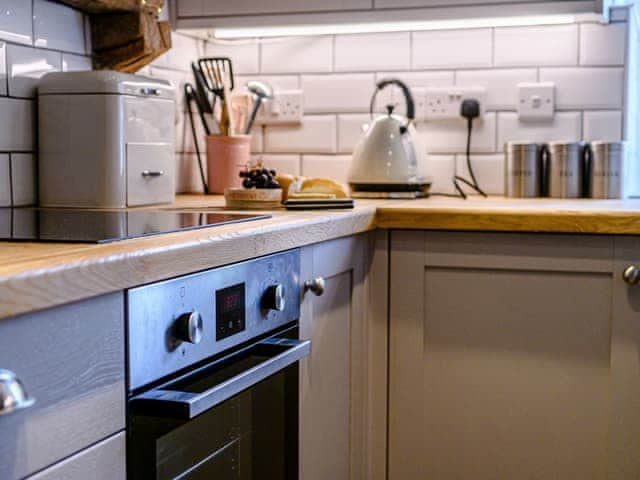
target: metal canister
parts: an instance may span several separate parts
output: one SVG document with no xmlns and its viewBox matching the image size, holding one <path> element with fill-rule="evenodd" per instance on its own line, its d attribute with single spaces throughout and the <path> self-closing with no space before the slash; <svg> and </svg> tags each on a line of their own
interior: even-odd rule
<svg viewBox="0 0 640 480">
<path fill-rule="evenodd" d="M 537 197 L 541 196 L 542 175 L 541 150 L 539 144 L 532 142 L 519 142 L 513 141 L 505 143 L 505 195 L 508 197 L 517 197 L 521 198 L 530 197 Z"/>
<path fill-rule="evenodd" d="M 547 193 L 549 197 L 556 198 L 579 198 L 582 194 L 583 148 L 581 143 L 577 142 L 549 142 L 546 146 L 546 157 L 547 161 L 546 170 L 546 176 Z"/>
<path fill-rule="evenodd" d="M 589 189 L 591 198 L 611 199 L 622 198 L 623 188 L 623 176 L 624 142 L 613 142 L 595 141 L 590 143 L 589 156 Z"/>
</svg>

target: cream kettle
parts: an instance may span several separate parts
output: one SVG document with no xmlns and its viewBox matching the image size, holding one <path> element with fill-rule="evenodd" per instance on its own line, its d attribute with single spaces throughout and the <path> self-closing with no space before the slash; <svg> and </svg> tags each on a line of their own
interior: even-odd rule
<svg viewBox="0 0 640 480">
<path fill-rule="evenodd" d="M 403 93 L 406 103 L 406 119 L 393 113 L 394 105 L 387 105 L 387 113 L 375 118 L 354 150 L 353 156 L 348 175 L 348 182 L 355 191 L 421 191 L 427 183 L 424 177 L 424 159 L 426 152 L 422 147 L 413 123 L 415 116 L 415 105 L 410 91 L 406 84 L 397 79 L 382 79 L 377 85 L 371 100 L 370 111 L 372 117 L 377 93 L 391 85 L 397 85 Z"/>
</svg>

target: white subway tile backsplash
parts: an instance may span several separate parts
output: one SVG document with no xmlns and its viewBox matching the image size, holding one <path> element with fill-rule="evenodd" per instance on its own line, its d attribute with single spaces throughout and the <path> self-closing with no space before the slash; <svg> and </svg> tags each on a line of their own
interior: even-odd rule
<svg viewBox="0 0 640 480">
<path fill-rule="evenodd" d="M 419 71 L 415 72 L 400 72 L 378 73 L 376 76 L 376 83 L 386 78 L 395 78 L 399 79 L 408 85 L 412 93 L 413 98 L 416 104 L 417 114 L 419 116 L 420 109 L 419 105 L 424 99 L 426 88 L 436 86 L 450 86 L 454 85 L 454 75 L 453 71 Z M 386 106 L 391 104 L 396 107 L 395 112 L 401 115 L 406 115 L 406 111 L 404 97 L 401 91 L 398 87 L 391 85 L 378 93 L 376 100 L 375 112 L 386 112 Z"/>
<path fill-rule="evenodd" d="M 303 91 L 304 100 L 303 104 L 305 113 L 315 113 L 368 112 L 371 95 L 374 89 L 374 74 L 343 74 L 321 75 L 301 75 L 301 87 Z"/>
<path fill-rule="evenodd" d="M 499 112 L 498 117 L 498 151 L 503 151 L 505 143 L 509 141 L 531 141 L 535 142 L 558 141 L 577 141 L 581 140 L 581 112 L 557 112 L 552 120 L 541 122 L 523 122 L 518 119 L 517 113 L 513 112 Z"/>
<path fill-rule="evenodd" d="M 163 68 L 151 67 L 150 70 L 150 76 L 170 82 L 174 89 L 176 102 L 175 105 L 177 113 L 186 111 L 186 105 L 184 99 L 184 84 L 188 82 L 193 83 L 192 77 L 190 73 Z M 197 106 L 196 108 L 195 103 L 192 107 L 195 113 Z"/>
<path fill-rule="evenodd" d="M 191 153 L 175 154 L 176 168 L 176 193 L 199 193 L 203 192 L 203 187 L 196 155 Z M 203 166 L 206 179 L 206 161 Z"/>
<path fill-rule="evenodd" d="M 466 151 L 467 129 L 466 122 L 461 121 L 441 122 L 430 122 L 419 124 L 418 129 L 428 153 L 458 153 Z M 471 142 L 471 152 L 496 152 L 496 113 L 489 112 L 485 114 L 482 121 L 474 120 Z"/>
<path fill-rule="evenodd" d="M 159 66 L 187 72 L 191 72 L 191 62 L 195 61 L 200 57 L 204 56 L 204 49 L 202 40 L 197 39 L 193 37 L 173 32 L 172 35 L 172 48 L 166 53 L 152 62 L 151 66 Z"/>
<path fill-rule="evenodd" d="M 337 155 L 302 155 L 302 174 L 306 177 L 317 177 L 330 178 L 338 182 L 346 184 L 350 162 L 351 162 L 351 156 Z"/>
<path fill-rule="evenodd" d="M 261 50 L 260 72 L 269 74 L 282 73 L 319 73 L 332 71 L 333 65 L 333 39 L 329 36 L 292 38 L 270 43 L 262 43 Z"/>
<path fill-rule="evenodd" d="M 611 68 L 605 67 L 598 67 L 594 68 L 540 68 L 540 81 L 544 82 L 549 81 L 556 84 L 555 94 L 556 109 L 621 109 L 622 105 L 624 92 L 624 69 L 616 67 Z"/>
<path fill-rule="evenodd" d="M 10 44 L 7 48 L 8 80 L 8 89 L 9 95 L 15 97 L 32 98 L 36 96 L 37 92 L 37 85 L 40 78 L 45 74 L 50 72 L 62 70 L 62 60 L 61 53 L 53 51 L 34 48 Z"/>
<path fill-rule="evenodd" d="M 255 156 L 254 161 L 259 161 L 267 168 L 276 170 L 278 175 L 283 174 L 296 175 L 296 176 L 301 174 L 301 160 L 299 155 L 272 155 L 264 154 Z"/>
<path fill-rule="evenodd" d="M 2 0 L 1 8 L 2 14 L 0 17 L 0 39 L 7 40 L 13 42 L 30 45 L 32 44 L 33 25 L 32 0 Z"/>
<path fill-rule="evenodd" d="M 580 65 L 596 65 L 623 66 L 625 58 L 625 49 L 627 29 L 627 23 L 618 23 L 606 25 L 595 23 L 584 23 L 580 25 Z"/>
<path fill-rule="evenodd" d="M 14 153 L 10 154 L 11 160 L 12 196 L 13 206 L 24 206 L 33 205 L 37 203 L 36 181 L 37 175 L 35 155 L 31 154 L 25 154 Z"/>
<path fill-rule="evenodd" d="M 395 78 L 399 79 L 405 83 L 411 88 L 422 88 L 440 86 L 449 86 L 454 84 L 454 71 L 412 71 L 410 72 L 385 72 L 376 74 L 376 82 L 386 78 Z"/>
<path fill-rule="evenodd" d="M 448 30 L 417 32 L 413 32 L 412 55 L 412 69 L 425 69 L 479 67 L 490 67 L 492 62 L 492 29 L 469 29 L 467 30 Z"/>
<path fill-rule="evenodd" d="M 8 94 L 7 87 L 7 80 L 6 59 L 6 54 L 7 44 L 4 42 L 0 42 L 0 95 L 4 96 Z"/>
<path fill-rule="evenodd" d="M 600 140 L 605 141 L 620 141 L 622 138 L 622 111 L 588 111 L 583 113 L 583 139 L 586 141 Z"/>
<path fill-rule="evenodd" d="M 472 155 L 470 157 L 473 169 L 480 188 L 488 195 L 504 195 L 504 165 L 505 161 L 504 154 L 496 154 L 492 155 Z M 456 173 L 467 179 L 471 179 L 468 169 L 466 155 L 456 155 Z M 471 189 L 463 186 L 464 191 L 470 194 L 477 194 Z"/>
<path fill-rule="evenodd" d="M 90 57 L 79 55 L 64 53 L 62 55 L 62 71 L 87 71 L 92 70 L 92 63 Z"/>
<path fill-rule="evenodd" d="M 431 179 L 432 185 L 431 183 L 430 193 L 435 194 L 451 194 L 455 193 L 455 189 L 453 185 L 453 178 L 456 173 L 455 155 L 428 155 L 425 166 L 427 177 Z"/>
<path fill-rule="evenodd" d="M 0 154 L 0 207 L 4 207 L 11 206 L 12 199 L 11 190 L 10 160 L 8 154 Z"/>
<path fill-rule="evenodd" d="M 410 33 L 406 32 L 389 33 L 354 35 L 340 35 L 335 37 L 335 71 L 371 71 L 404 70 L 410 68 Z M 371 54 L 363 54 L 363 52 L 371 52 Z"/>
<path fill-rule="evenodd" d="M 299 77 L 296 75 L 241 75 L 236 76 L 237 88 L 241 90 L 245 87 L 246 83 L 253 80 L 258 80 L 263 82 L 270 86 L 277 95 L 277 90 L 294 90 L 299 88 Z"/>
<path fill-rule="evenodd" d="M 567 25 L 520 27 L 496 28 L 494 36 L 494 66 L 525 66 L 576 65 L 578 60 L 578 25 Z"/>
<path fill-rule="evenodd" d="M 251 153 L 259 153 L 263 152 L 264 148 L 263 130 L 262 126 L 258 125 L 252 129 L 251 134 Z"/>
<path fill-rule="evenodd" d="M 521 82 L 536 82 L 537 78 L 537 71 L 533 68 L 525 69 L 504 69 L 482 70 L 464 70 L 456 72 L 456 84 L 462 86 L 476 86 L 485 87 L 486 91 L 486 102 L 485 109 L 492 110 L 515 110 L 518 102 L 518 92 L 517 85 Z"/>
<path fill-rule="evenodd" d="M 352 153 L 358 143 L 363 137 L 365 135 L 363 127 L 371 123 L 372 120 L 369 114 L 343 114 L 338 116 L 338 153 Z"/>
<path fill-rule="evenodd" d="M 207 43 L 205 47 L 205 55 L 213 57 L 229 57 L 232 62 L 234 74 L 254 74 L 259 72 L 259 46 L 257 42 L 255 43 L 245 43 L 233 45 L 226 45 L 215 43 Z"/>
<path fill-rule="evenodd" d="M 0 97 L 0 126 L 0 151 L 35 151 L 36 144 L 35 111 L 35 104 L 34 100 L 15 99 L 4 97 Z"/>
<path fill-rule="evenodd" d="M 84 16 L 81 12 L 64 5 L 48 0 L 33 0 L 33 16 L 34 46 L 82 54 L 87 53 L 85 49 Z"/>
<path fill-rule="evenodd" d="M 305 116 L 301 125 L 290 126 L 286 125 L 278 126 L 269 126 L 265 129 L 264 150 L 267 153 L 335 153 L 337 149 L 336 140 L 336 117 L 333 115 L 319 115 L 317 116 Z"/>
</svg>

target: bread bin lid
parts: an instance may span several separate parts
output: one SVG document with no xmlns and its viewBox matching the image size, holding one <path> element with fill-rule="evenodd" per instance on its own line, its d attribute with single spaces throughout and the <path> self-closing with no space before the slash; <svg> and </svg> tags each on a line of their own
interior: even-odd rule
<svg viewBox="0 0 640 480">
<path fill-rule="evenodd" d="M 45 75 L 40 79 L 38 86 L 38 95 L 66 94 L 117 94 L 170 99 L 174 99 L 174 89 L 168 81 L 136 75 L 106 70 L 92 71 L 52 72 Z"/>
</svg>

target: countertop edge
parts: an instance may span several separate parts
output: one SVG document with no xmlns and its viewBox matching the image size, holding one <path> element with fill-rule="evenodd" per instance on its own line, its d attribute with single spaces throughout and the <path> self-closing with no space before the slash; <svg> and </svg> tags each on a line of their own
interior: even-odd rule
<svg viewBox="0 0 640 480">
<path fill-rule="evenodd" d="M 281 217 L 275 221 L 262 226 L 259 222 L 241 224 L 241 229 L 221 227 L 162 235 L 162 244 L 156 245 L 153 237 L 134 240 L 148 243 L 148 247 L 133 248 L 120 253 L 106 254 L 91 250 L 84 251 L 81 259 L 67 261 L 67 256 L 75 256 L 74 252 L 53 256 L 29 263 L 29 269 L 19 273 L 3 272 L 0 276 L 0 319 L 11 317 L 61 305 L 145 284 L 270 254 L 281 251 L 368 231 L 375 229 L 375 208 L 362 208 L 352 212 L 331 215 L 289 219 Z M 118 242 L 118 247 L 125 247 L 124 242 Z M 19 270 L 21 265 L 16 263 L 15 269 Z"/>
</svg>

